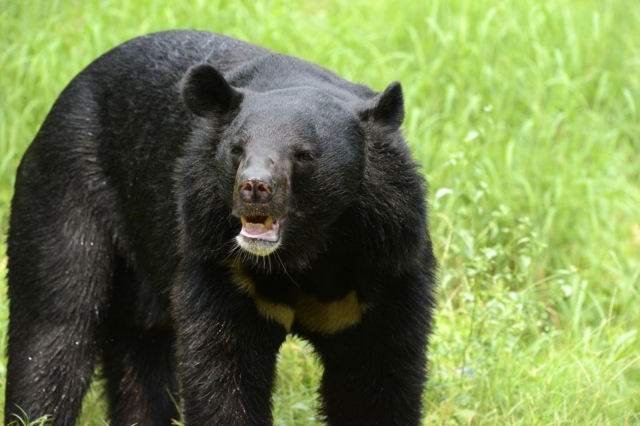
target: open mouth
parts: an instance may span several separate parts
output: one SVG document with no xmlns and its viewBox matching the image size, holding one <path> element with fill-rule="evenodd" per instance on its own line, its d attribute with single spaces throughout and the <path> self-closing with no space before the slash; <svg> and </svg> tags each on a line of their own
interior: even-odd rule
<svg viewBox="0 0 640 426">
<path fill-rule="evenodd" d="M 276 250 L 280 243 L 279 226 L 278 220 L 272 216 L 260 215 L 254 215 L 250 216 L 241 216 L 242 228 L 236 239 L 241 248 L 251 253 L 261 256 L 265 256 Z"/>
</svg>

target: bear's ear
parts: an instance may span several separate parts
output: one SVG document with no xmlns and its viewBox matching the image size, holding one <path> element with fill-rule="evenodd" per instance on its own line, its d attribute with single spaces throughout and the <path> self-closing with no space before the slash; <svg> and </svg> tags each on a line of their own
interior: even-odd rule
<svg viewBox="0 0 640 426">
<path fill-rule="evenodd" d="M 404 102 L 402 88 L 400 83 L 396 81 L 390 84 L 384 91 L 373 98 L 365 102 L 359 103 L 355 108 L 357 115 L 362 121 L 371 123 L 381 127 L 385 130 L 391 132 L 397 131 L 401 125 L 404 119 Z"/>
<path fill-rule="evenodd" d="M 230 86 L 221 73 L 211 66 L 207 64 L 201 64 L 193 66 L 189 69 L 182 80 L 181 89 L 182 100 L 188 109 L 195 114 L 204 118 L 215 119 L 224 114 L 238 107 L 242 101 L 243 97 L 242 93 Z"/>
</svg>

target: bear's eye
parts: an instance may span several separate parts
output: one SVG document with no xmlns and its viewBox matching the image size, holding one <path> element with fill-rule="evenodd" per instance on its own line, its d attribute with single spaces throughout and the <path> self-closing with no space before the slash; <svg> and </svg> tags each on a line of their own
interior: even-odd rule
<svg viewBox="0 0 640 426">
<path fill-rule="evenodd" d="M 304 162 L 309 162 L 314 160 L 314 158 L 312 154 L 308 152 L 300 152 L 296 154 L 297 161 L 298 160 Z"/>
<path fill-rule="evenodd" d="M 243 148 L 242 148 L 238 146 L 234 146 L 236 147 L 232 147 L 231 152 L 234 155 L 239 156 L 243 154 L 244 152 Z"/>
</svg>

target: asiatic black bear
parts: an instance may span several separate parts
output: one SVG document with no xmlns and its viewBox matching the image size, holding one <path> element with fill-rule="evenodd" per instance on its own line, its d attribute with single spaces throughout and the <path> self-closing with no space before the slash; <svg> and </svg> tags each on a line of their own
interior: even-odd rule
<svg viewBox="0 0 640 426">
<path fill-rule="evenodd" d="M 169 31 L 136 38 L 110 51 L 83 70 L 60 95 L 19 166 L 8 237 L 10 318 L 5 421 L 24 410 L 32 419 L 49 413 L 57 426 L 74 424 L 97 361 L 106 380 L 111 425 L 168 425 L 178 412 L 172 399 L 179 401 L 185 425 L 272 425 L 271 400 L 278 349 L 289 332 L 311 341 L 325 368 L 320 390 L 322 416 L 329 425 L 419 425 L 421 416 L 421 397 L 426 377 L 426 350 L 434 298 L 436 264 L 428 232 L 424 181 L 399 130 L 404 114 L 401 84 L 392 82 L 381 94 L 347 81 L 319 66 L 221 35 L 192 31 Z"/>
</svg>

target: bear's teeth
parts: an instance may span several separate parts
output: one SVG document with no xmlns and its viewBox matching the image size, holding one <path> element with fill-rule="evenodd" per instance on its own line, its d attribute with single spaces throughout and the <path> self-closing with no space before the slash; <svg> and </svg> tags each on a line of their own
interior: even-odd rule
<svg viewBox="0 0 640 426">
<path fill-rule="evenodd" d="M 250 217 L 245 216 L 240 217 L 243 228 L 263 228 L 268 230 L 272 228 L 275 224 L 275 220 L 273 216 L 266 216 L 265 222 L 257 222 L 262 218 L 250 216 Z"/>
<path fill-rule="evenodd" d="M 272 225 L 274 220 L 272 216 L 266 216 L 265 222 L 258 222 L 259 217 L 249 216 L 250 217 L 241 216 L 241 220 L 243 228 L 251 228 L 270 229 Z"/>
</svg>

